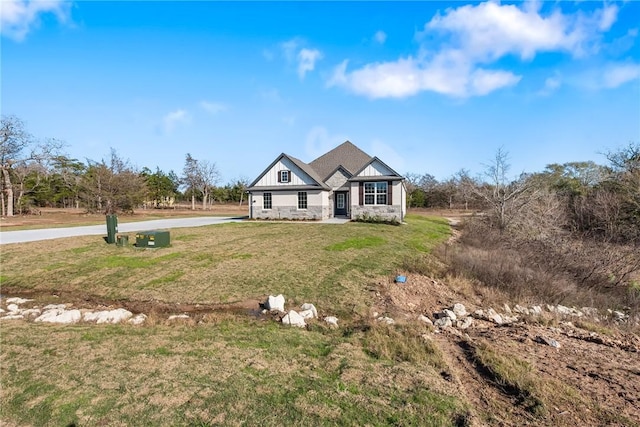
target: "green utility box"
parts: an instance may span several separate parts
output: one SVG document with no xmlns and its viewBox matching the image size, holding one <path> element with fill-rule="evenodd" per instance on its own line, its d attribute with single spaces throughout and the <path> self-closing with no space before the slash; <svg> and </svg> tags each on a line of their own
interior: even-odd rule
<svg viewBox="0 0 640 427">
<path fill-rule="evenodd" d="M 106 215 L 107 237 L 106 241 L 108 244 L 112 244 L 116 243 L 116 235 L 118 231 L 118 223 L 116 215 L 110 214 L 111 215 Z"/>
<path fill-rule="evenodd" d="M 136 235 L 136 247 L 150 248 L 161 247 L 168 247 L 170 244 L 170 236 L 169 231 L 164 231 L 155 230 L 151 231 L 138 232 Z"/>
</svg>

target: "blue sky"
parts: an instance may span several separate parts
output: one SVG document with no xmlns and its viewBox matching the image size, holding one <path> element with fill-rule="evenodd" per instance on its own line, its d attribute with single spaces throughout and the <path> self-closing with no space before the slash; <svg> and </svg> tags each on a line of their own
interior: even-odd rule
<svg viewBox="0 0 640 427">
<path fill-rule="evenodd" d="M 224 183 L 242 176 L 252 180 L 282 152 L 308 162 L 347 139 L 402 173 L 430 173 L 442 181 L 463 168 L 478 174 L 500 146 L 510 153 L 513 174 L 540 171 L 548 164 L 587 160 L 605 163 L 602 153 L 640 140 L 640 2 L 296 2 L 78 2 L 1 0 L 1 113 L 19 116 L 34 136 L 65 140 L 68 154 L 81 160 L 107 158 L 111 146 L 137 166 L 181 173 L 186 153 L 217 164 Z"/>
</svg>

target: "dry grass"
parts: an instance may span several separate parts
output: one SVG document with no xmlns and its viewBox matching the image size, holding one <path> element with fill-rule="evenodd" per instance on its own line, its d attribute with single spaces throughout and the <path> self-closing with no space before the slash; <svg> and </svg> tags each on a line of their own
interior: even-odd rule
<svg viewBox="0 0 640 427">
<path fill-rule="evenodd" d="M 342 225 L 285 223 L 240 223 L 171 230 L 171 248 L 138 250 L 132 246 L 122 248 L 105 244 L 100 237 L 86 237 L 3 246 L 2 286 L 14 292 L 26 291 L 82 293 L 105 298 L 145 301 L 152 300 L 180 303 L 229 303 L 281 293 L 298 303 L 314 302 L 322 309 L 330 308 L 340 313 L 350 312 L 357 306 L 367 303 L 369 293 L 363 285 L 379 275 L 389 275 L 398 268 L 404 258 L 414 256 L 416 245 L 425 253 L 448 236 L 448 228 L 439 221 L 420 218 L 402 227 L 350 223 Z M 356 239 L 372 241 L 377 244 L 349 246 Z"/>
<path fill-rule="evenodd" d="M 343 329 L 335 331 L 315 321 L 307 330 L 285 328 L 275 322 L 228 311 L 200 314 L 185 322 L 168 322 L 164 316 L 152 311 L 145 326 L 117 325 L 93 325 L 53 326 L 19 321 L 2 323 L 0 419 L 27 425 L 239 425 L 259 423 L 263 425 L 454 425 L 468 413 L 460 398 L 444 394 L 446 387 L 435 370 L 440 358 L 428 344 L 423 348 L 411 331 L 376 330 L 374 335 L 349 327 L 353 313 L 363 311 L 370 301 L 369 283 L 397 270 L 405 258 L 419 250 L 425 253 L 450 234 L 443 221 L 420 217 L 400 227 L 366 224 L 245 223 L 171 230 L 172 247 L 148 251 L 107 245 L 97 236 L 6 246 L 2 254 L 2 293 L 33 295 L 42 303 L 71 299 L 79 307 L 87 300 L 155 304 L 212 304 L 262 300 L 263 295 L 284 293 L 288 307 L 312 301 L 322 314 L 338 314 Z"/>
</svg>

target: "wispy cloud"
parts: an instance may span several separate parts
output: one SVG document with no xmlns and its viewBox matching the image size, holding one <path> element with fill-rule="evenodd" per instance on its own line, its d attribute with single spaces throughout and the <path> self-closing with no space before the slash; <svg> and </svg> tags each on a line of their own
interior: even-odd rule
<svg viewBox="0 0 640 427">
<path fill-rule="evenodd" d="M 44 1 L 24 0 L 0 0 L 0 33 L 4 36 L 17 41 L 22 41 L 32 29 L 40 24 L 40 17 L 45 14 L 54 14 L 60 23 L 67 23 L 70 19 L 72 2 L 61 0 L 48 0 Z"/>
<path fill-rule="evenodd" d="M 562 84 L 562 81 L 560 77 L 559 73 L 557 73 L 545 79 L 544 86 L 537 94 L 543 96 L 548 96 L 558 90 Z"/>
<path fill-rule="evenodd" d="M 170 133 L 174 131 L 178 125 L 184 125 L 190 123 L 191 119 L 190 115 L 187 111 L 182 109 L 178 109 L 167 114 L 163 117 L 162 122 L 165 133 Z"/>
<path fill-rule="evenodd" d="M 601 84 L 605 88 L 616 88 L 626 83 L 633 81 L 640 82 L 640 64 L 636 63 L 626 63 L 622 64 L 611 64 L 604 69 L 602 76 Z"/>
<path fill-rule="evenodd" d="M 501 4 L 493 1 L 474 5 L 467 5 L 449 9 L 433 17 L 415 37 L 422 45 L 415 55 L 400 58 L 394 61 L 370 63 L 353 70 L 348 70 L 348 59 L 336 66 L 327 82 L 328 86 L 340 86 L 356 94 L 372 98 L 403 98 L 427 91 L 461 98 L 486 95 L 500 89 L 518 84 L 523 77 L 509 70 L 496 68 L 496 62 L 508 55 L 515 55 L 523 61 L 531 61 L 539 52 L 565 52 L 577 58 L 598 51 L 602 32 L 608 30 L 617 18 L 618 8 L 614 5 L 605 5 L 590 14 L 578 13 L 571 15 L 564 14 L 557 8 L 544 16 L 540 11 L 540 2 L 526 2 L 520 5 Z M 441 48 L 433 49 L 433 38 L 438 38 Z"/>
<path fill-rule="evenodd" d="M 303 48 L 298 53 L 298 75 L 300 79 L 304 79 L 306 73 L 314 70 L 316 61 L 322 58 L 322 54 L 319 50 L 315 49 L 311 49 Z"/>
<path fill-rule="evenodd" d="M 374 35 L 373 40 L 378 43 L 380 44 L 384 44 L 387 38 L 387 34 L 383 31 L 379 30 Z"/>
<path fill-rule="evenodd" d="M 317 49 L 305 47 L 306 43 L 303 39 L 297 37 L 280 44 L 285 59 L 290 63 L 296 64 L 297 74 L 302 81 L 307 73 L 314 70 L 317 61 L 323 58 L 323 55 L 321 51 Z"/>
<path fill-rule="evenodd" d="M 228 110 L 228 106 L 222 103 L 205 101 L 201 101 L 199 104 L 202 109 L 213 115 L 215 115 L 221 112 L 227 111 Z"/>
</svg>

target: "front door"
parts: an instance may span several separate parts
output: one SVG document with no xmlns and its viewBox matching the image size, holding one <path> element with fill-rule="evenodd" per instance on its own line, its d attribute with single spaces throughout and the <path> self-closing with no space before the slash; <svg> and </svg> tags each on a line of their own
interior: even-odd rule
<svg viewBox="0 0 640 427">
<path fill-rule="evenodd" d="M 345 192 L 336 192 L 335 195 L 335 211 L 334 215 L 337 216 L 346 216 L 347 214 L 347 193 Z"/>
</svg>

